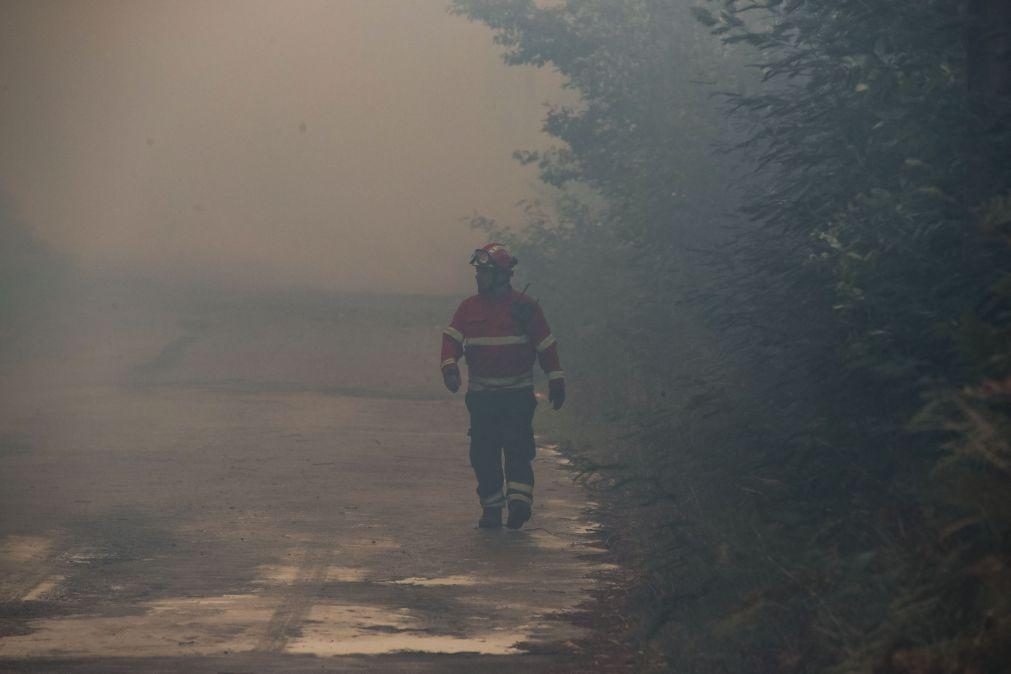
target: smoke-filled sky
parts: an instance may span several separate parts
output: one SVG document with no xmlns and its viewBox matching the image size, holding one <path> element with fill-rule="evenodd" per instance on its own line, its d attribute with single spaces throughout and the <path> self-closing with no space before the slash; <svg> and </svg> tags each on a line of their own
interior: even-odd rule
<svg viewBox="0 0 1011 674">
<path fill-rule="evenodd" d="M 519 166 L 510 156 L 513 149 L 543 147 L 552 142 L 540 133 L 544 102 L 561 100 L 555 73 L 504 66 L 486 28 L 447 13 L 445 0 L 357 0 L 73 1 L 0 2 L 0 195 L 21 221 L 88 270 L 253 285 L 296 284 L 352 291 L 459 292 L 473 284 L 466 257 L 484 238 L 462 221 L 476 211 L 506 222 L 516 219 L 515 201 L 535 194 L 535 170 Z"/>
</svg>

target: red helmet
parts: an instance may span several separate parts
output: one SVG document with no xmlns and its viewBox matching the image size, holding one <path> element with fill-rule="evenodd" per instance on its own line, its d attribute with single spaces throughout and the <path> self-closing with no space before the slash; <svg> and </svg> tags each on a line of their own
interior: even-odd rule
<svg viewBox="0 0 1011 674">
<path fill-rule="evenodd" d="M 503 244 L 493 242 L 475 250 L 470 262 L 470 264 L 476 267 L 494 267 L 505 271 L 509 271 L 519 262 L 516 258 L 512 256 Z"/>
</svg>

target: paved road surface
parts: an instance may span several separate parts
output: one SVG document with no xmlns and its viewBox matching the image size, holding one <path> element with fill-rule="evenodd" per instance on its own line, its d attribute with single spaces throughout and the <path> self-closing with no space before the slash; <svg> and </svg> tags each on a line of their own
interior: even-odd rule
<svg viewBox="0 0 1011 674">
<path fill-rule="evenodd" d="M 474 528 L 478 513 L 467 449 L 462 399 L 400 391 L 346 395 L 342 386 L 274 385 L 256 377 L 185 383 L 202 344 L 221 334 L 223 324 L 198 323 L 201 331 L 165 335 L 161 323 L 148 321 L 124 338 L 117 319 L 74 339 L 61 371 L 105 347 L 115 376 L 80 376 L 70 383 L 55 375 L 40 384 L 39 368 L 52 373 L 52 357 L 35 357 L 33 382 L 15 390 L 8 379 L 0 425 L 0 672 L 275 672 L 342 671 L 466 672 L 567 671 L 567 642 L 586 635 L 564 618 L 584 600 L 603 569 L 586 516 L 587 503 L 553 450 L 541 446 L 535 468 L 538 477 L 536 515 L 524 530 L 487 532 Z M 293 356 L 246 342 L 246 359 L 298 360 Z M 161 367 L 176 374 L 158 379 L 151 373 Z"/>
</svg>

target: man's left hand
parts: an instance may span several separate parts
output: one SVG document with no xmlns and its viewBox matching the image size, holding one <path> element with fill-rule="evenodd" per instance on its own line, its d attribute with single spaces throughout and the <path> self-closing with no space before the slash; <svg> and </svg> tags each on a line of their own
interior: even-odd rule
<svg viewBox="0 0 1011 674">
<path fill-rule="evenodd" d="M 549 400 L 552 404 L 553 409 L 557 411 L 563 406 L 566 397 L 565 390 L 565 384 L 564 379 L 554 379 L 549 381 Z"/>
</svg>

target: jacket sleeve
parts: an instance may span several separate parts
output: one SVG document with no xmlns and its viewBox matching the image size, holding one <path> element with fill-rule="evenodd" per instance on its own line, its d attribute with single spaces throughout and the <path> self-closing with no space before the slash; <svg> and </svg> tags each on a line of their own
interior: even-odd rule
<svg viewBox="0 0 1011 674">
<path fill-rule="evenodd" d="M 561 368 L 557 342 L 552 334 L 539 304 L 534 304 L 534 309 L 528 327 L 528 335 L 536 351 L 540 366 L 547 375 L 549 380 L 564 379 L 564 373 Z"/>
<path fill-rule="evenodd" d="M 462 324 L 463 305 L 461 305 L 455 313 L 451 321 L 450 325 L 443 330 L 441 350 L 441 367 L 443 370 L 448 366 L 457 365 L 464 352 L 463 346 L 464 336 L 463 332 L 461 328 Z"/>
</svg>

